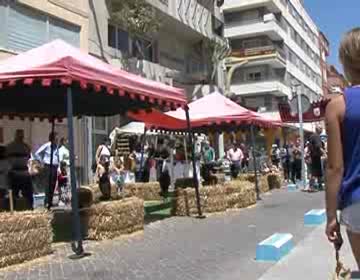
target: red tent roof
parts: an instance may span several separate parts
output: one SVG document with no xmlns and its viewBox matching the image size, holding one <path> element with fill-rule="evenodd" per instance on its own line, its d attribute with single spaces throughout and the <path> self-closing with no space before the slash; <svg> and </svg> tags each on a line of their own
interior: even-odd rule
<svg viewBox="0 0 360 280">
<path fill-rule="evenodd" d="M 174 130 L 186 130 L 187 126 L 186 120 L 181 119 L 170 116 L 162 112 L 155 110 L 151 110 L 151 112 L 145 110 L 141 110 L 135 113 L 131 112 L 128 113 L 128 117 L 145 123 L 146 128 L 151 129 Z"/>
<path fill-rule="evenodd" d="M 196 127 L 207 126 L 215 124 L 219 125 L 224 124 L 229 124 L 234 123 L 238 125 L 245 124 L 252 124 L 264 127 L 279 126 L 281 125 L 281 123 L 268 119 L 255 112 L 249 110 L 237 104 L 219 92 L 215 92 L 205 96 L 189 104 L 189 109 L 192 127 Z M 180 108 L 175 111 L 166 113 L 170 116 L 176 117 L 182 119 L 186 117 L 183 109 Z"/>
<path fill-rule="evenodd" d="M 264 117 L 257 113 L 244 108 L 239 105 L 218 92 L 213 93 L 205 96 L 189 104 L 189 110 L 192 128 L 201 128 L 216 125 L 220 126 L 223 125 L 251 125 L 251 124 L 263 127 L 269 127 L 280 126 L 281 122 L 271 120 Z M 129 116 L 137 120 L 145 122 L 148 127 L 159 129 L 165 129 L 180 130 L 184 128 L 184 124 L 179 124 L 179 120 L 185 121 L 186 119 L 185 111 L 181 108 L 180 108 L 175 111 L 169 112 L 164 115 L 169 116 L 176 120 L 178 120 L 177 123 L 168 118 L 166 123 L 163 123 L 161 119 L 157 115 L 162 113 L 157 112 L 155 116 L 153 113 L 147 114 L 143 112 L 140 114 L 134 114 Z"/>
<path fill-rule="evenodd" d="M 57 88 L 76 84 L 78 92 L 87 92 L 91 88 L 93 92 L 116 96 L 126 97 L 129 101 L 129 107 L 135 102 L 146 103 L 174 108 L 186 105 L 186 96 L 183 90 L 165 85 L 121 70 L 110 65 L 60 40 L 56 40 L 52 42 L 0 62 L 0 92 L 6 90 L 11 91 L 11 87 L 18 87 L 16 91 L 22 90 L 19 84 L 23 87 L 34 87 L 35 83 L 38 88 L 51 87 Z M 7 107 L 0 105 L 0 112 L 9 111 L 12 105 L 9 99 L 7 101 Z M 83 109 L 77 114 L 86 113 L 94 108 Z M 30 113 L 24 107 L 23 113 Z M 100 105 L 105 102 L 101 102 L 93 105 Z M 119 99 L 113 99 L 114 101 L 119 103 Z M 59 107 L 54 111 L 61 111 Z M 16 108 L 12 108 L 17 113 Z M 95 100 L 86 102 L 95 102 Z M 122 106 L 126 106 L 123 102 Z M 114 107 L 112 111 L 116 111 Z M 84 99 L 82 101 L 86 103 Z"/>
</svg>

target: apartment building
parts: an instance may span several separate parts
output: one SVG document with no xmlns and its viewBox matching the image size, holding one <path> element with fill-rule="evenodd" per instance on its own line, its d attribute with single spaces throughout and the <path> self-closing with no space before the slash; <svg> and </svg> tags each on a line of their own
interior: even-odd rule
<svg viewBox="0 0 360 280">
<path fill-rule="evenodd" d="M 327 67 L 328 87 L 328 97 L 332 98 L 332 95 L 341 94 L 345 91 L 344 90 L 348 85 L 348 83 L 345 78 L 344 75 L 339 72 L 334 65 L 328 65 Z"/>
<path fill-rule="evenodd" d="M 328 40 L 323 32 L 320 32 L 319 40 L 320 52 L 320 63 L 321 73 L 322 83 L 323 95 L 326 96 L 329 94 L 328 79 L 327 72 L 328 74 L 328 69 L 327 58 L 330 54 L 330 45 Z"/>
<path fill-rule="evenodd" d="M 218 51 L 220 55 L 228 50 L 229 46 L 223 36 L 223 29 L 224 25 L 220 7 L 223 1 L 213 0 L 146 0 L 154 9 L 160 24 L 159 30 L 154 34 L 145 34 L 141 36 L 135 36 L 114 20 L 112 16 L 112 4 L 116 4 L 117 0 L 112 1 L 98 0 L 89 0 L 90 7 L 89 53 L 123 69 L 166 84 L 186 89 L 189 100 L 198 98 L 215 90 L 218 86 L 222 87 L 224 80 L 224 71 L 219 65 L 216 70 L 215 80 L 212 84 L 208 79 L 211 75 L 213 62 L 211 53 L 207 47 L 209 42 L 216 42 L 222 46 Z M 108 135 L 113 128 L 127 118 L 97 118 L 93 120 L 93 125 L 88 129 L 92 131 L 92 142 L 90 154 L 94 153 L 95 148 L 104 136 Z"/>
<path fill-rule="evenodd" d="M 234 70 L 231 80 L 230 92 L 239 96 L 243 105 L 257 109 L 267 115 L 278 118 L 278 102 L 292 98 L 292 84 L 298 84 L 298 90 L 309 97 L 311 101 L 316 100 L 323 95 L 322 82 L 322 73 L 320 65 L 321 54 L 319 40 L 319 30 L 306 11 L 301 0 L 226 0 L 223 6 L 223 10 L 225 21 L 225 37 L 229 38 L 232 48 L 232 54 L 225 62 L 228 70 Z"/>
<path fill-rule="evenodd" d="M 4 0 L 0 0 L 0 60 L 34 48 L 56 39 L 61 39 L 75 46 L 87 51 L 88 45 L 88 0 L 82 0 L 73 1 L 67 0 L 20 0 L 16 1 Z M 0 120 L 0 145 L 5 145 L 13 140 L 14 133 L 15 129 L 23 129 L 25 134 L 25 140 L 31 147 L 33 151 L 48 140 L 48 135 L 51 129 L 51 124 L 47 121 L 34 120 L 34 121 L 3 117 Z M 77 158 L 77 166 L 80 181 L 84 179 L 84 170 L 83 166 L 85 161 L 84 136 L 83 121 L 75 120 L 75 126 L 76 132 L 75 143 Z M 66 120 L 60 123 L 56 123 L 55 128 L 60 137 L 67 135 L 67 131 Z"/>
</svg>

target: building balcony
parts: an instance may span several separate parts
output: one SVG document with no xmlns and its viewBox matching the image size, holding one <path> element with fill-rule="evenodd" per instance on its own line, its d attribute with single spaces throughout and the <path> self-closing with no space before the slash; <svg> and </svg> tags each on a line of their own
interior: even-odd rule
<svg viewBox="0 0 360 280">
<path fill-rule="evenodd" d="M 270 11 L 275 13 L 280 12 L 286 7 L 286 3 L 285 0 L 240 0 L 242 1 L 236 0 L 227 0 L 222 7 L 223 12 L 230 12 L 246 10 L 252 9 L 254 8 L 265 7 L 270 10 Z"/>
<path fill-rule="evenodd" d="M 231 92 L 237 95 L 256 96 L 256 95 L 271 94 L 275 96 L 282 97 L 291 96 L 291 89 L 279 80 L 261 80 L 259 81 L 253 81 L 249 82 L 245 81 L 243 82 L 233 82 L 231 86 Z"/>
<path fill-rule="evenodd" d="M 254 66 L 258 65 L 267 64 L 275 68 L 286 68 L 286 59 L 285 52 L 280 48 L 274 45 L 270 45 L 266 46 L 256 47 L 252 48 L 236 49 L 232 51 L 230 56 L 224 61 L 228 67 L 240 62 L 247 61 L 247 66 Z"/>
<path fill-rule="evenodd" d="M 236 39 L 247 38 L 265 35 L 269 37 L 273 41 L 284 41 L 287 35 L 283 27 L 281 22 L 276 19 L 275 15 L 270 13 L 265 15 L 259 20 L 248 21 L 234 22 L 225 26 L 225 37 L 232 39 Z"/>
</svg>

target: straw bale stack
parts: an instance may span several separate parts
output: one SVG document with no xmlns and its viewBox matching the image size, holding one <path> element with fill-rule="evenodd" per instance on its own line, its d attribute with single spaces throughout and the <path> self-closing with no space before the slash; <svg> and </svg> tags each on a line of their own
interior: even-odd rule
<svg viewBox="0 0 360 280">
<path fill-rule="evenodd" d="M 126 184 L 124 188 L 125 192 L 125 196 L 128 197 L 135 196 L 144 200 L 147 201 L 161 200 L 162 199 L 160 194 L 161 190 L 159 182 L 149 182 L 147 183 L 136 183 Z"/>
<path fill-rule="evenodd" d="M 234 180 L 226 183 L 225 186 L 227 204 L 227 208 L 243 208 L 256 204 L 256 192 L 254 184 L 248 181 L 238 181 Z"/>
<path fill-rule="evenodd" d="M 192 177 L 190 178 L 178 178 L 175 182 L 175 187 L 176 189 L 181 188 L 190 188 L 194 186 L 194 182 Z"/>
<path fill-rule="evenodd" d="M 124 234 L 128 234 L 144 229 L 144 209 L 143 200 L 135 197 L 131 198 L 127 198 L 123 200 L 104 202 L 98 203 L 87 209 L 88 221 L 88 238 L 94 240 L 99 240 L 112 239 L 120 236 Z"/>
<path fill-rule="evenodd" d="M 268 184 L 267 177 L 268 176 L 260 175 L 262 176 L 258 176 L 258 180 L 259 188 L 260 193 L 264 193 L 269 192 L 270 189 Z M 253 174 L 240 174 L 236 180 L 234 181 L 248 181 L 254 184 L 255 184 L 255 175 Z"/>
<path fill-rule="evenodd" d="M 217 186 L 202 187 L 199 189 L 200 195 L 200 201 L 203 213 L 207 213 L 220 212 L 225 211 L 227 206 L 226 202 L 225 191 L 224 187 L 221 185 L 215 185 Z M 197 213 L 197 207 L 196 200 L 195 189 L 191 188 L 187 188 L 183 189 L 179 188 L 176 191 L 176 196 L 175 201 L 173 205 L 172 211 L 173 215 L 182 216 L 189 216 Z"/>
<path fill-rule="evenodd" d="M 27 211 L 25 212 L 16 212 L 12 214 L 8 213 L 0 213 L 0 268 L 21 263 L 25 261 L 31 260 L 52 253 L 51 245 L 53 238 L 51 223 L 52 215 L 44 211 Z"/>
<path fill-rule="evenodd" d="M 281 187 L 282 179 L 280 174 L 278 173 L 272 173 L 274 174 L 269 174 L 267 177 L 268 187 L 269 185 L 270 190 L 275 189 L 280 189 Z"/>
<path fill-rule="evenodd" d="M 258 181 L 259 187 L 260 194 L 261 193 L 265 193 L 270 191 L 270 189 L 268 183 L 267 176 L 260 176 Z"/>
<path fill-rule="evenodd" d="M 150 183 L 145 183 L 141 184 L 141 188 L 143 188 L 144 192 L 144 200 L 146 201 L 161 200 L 162 198 L 160 194 L 161 192 L 160 183 L 158 182 L 148 182 Z"/>
</svg>

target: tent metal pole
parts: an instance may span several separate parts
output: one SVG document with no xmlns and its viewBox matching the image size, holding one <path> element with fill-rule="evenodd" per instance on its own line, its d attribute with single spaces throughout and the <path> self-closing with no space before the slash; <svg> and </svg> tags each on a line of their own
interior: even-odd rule
<svg viewBox="0 0 360 280">
<path fill-rule="evenodd" d="M 78 199 L 78 195 L 76 183 L 75 163 L 74 142 L 74 136 L 73 113 L 73 102 L 72 89 L 70 85 L 67 89 L 67 111 L 68 133 L 69 142 L 70 162 L 70 179 L 72 199 L 71 200 L 72 209 L 73 237 L 73 242 L 71 243 L 72 249 L 75 255 L 69 257 L 73 259 L 80 258 L 85 256 L 84 250 L 82 244 L 81 228 L 80 219 Z"/>
<path fill-rule="evenodd" d="M 141 143 L 141 150 L 140 167 L 140 177 L 142 181 L 143 175 L 143 170 L 144 166 L 143 168 L 144 162 L 144 153 L 145 141 L 147 130 L 146 126 L 145 125 L 143 135 Z"/>
<path fill-rule="evenodd" d="M 47 207 L 49 210 L 52 205 L 52 201 L 49 201 L 49 199 L 53 200 L 53 195 L 50 195 L 50 192 L 55 190 L 51 190 L 52 186 L 51 187 L 53 176 L 56 176 L 56 174 L 53 174 L 53 160 L 54 148 L 54 144 L 52 143 L 55 132 L 55 120 L 54 116 L 51 120 L 51 139 L 48 139 L 51 141 L 50 146 L 50 153 L 51 151 L 50 158 L 50 166 L 49 177 L 48 186 L 47 197 L 46 199 L 48 204 Z"/>
<path fill-rule="evenodd" d="M 251 135 L 252 149 L 252 153 L 254 166 L 255 182 L 255 187 L 257 200 L 261 200 L 258 181 L 257 163 L 256 157 L 255 144 L 255 140 L 254 125 L 251 125 L 250 128 Z"/>
<path fill-rule="evenodd" d="M 192 132 L 188 106 L 186 106 L 185 111 L 187 123 L 187 127 L 189 140 L 189 144 L 191 148 L 192 161 L 193 171 L 193 179 L 195 190 L 197 206 L 198 214 L 197 218 L 205 218 L 205 217 L 202 212 L 200 199 L 199 186 L 199 180 L 197 174 L 196 166 L 195 151 L 194 141 Z"/>
</svg>

